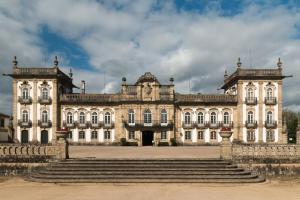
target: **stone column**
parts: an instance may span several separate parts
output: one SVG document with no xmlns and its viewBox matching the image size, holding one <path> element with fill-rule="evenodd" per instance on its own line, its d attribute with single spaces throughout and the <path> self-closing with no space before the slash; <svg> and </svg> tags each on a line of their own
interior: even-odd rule
<svg viewBox="0 0 300 200">
<path fill-rule="evenodd" d="M 220 131 L 220 133 L 219 133 L 222 138 L 221 144 L 220 147 L 220 158 L 223 159 L 228 160 L 232 159 L 232 144 L 230 140 L 231 134 L 232 136 L 232 131 Z"/>
<path fill-rule="evenodd" d="M 264 128 L 263 119 L 263 112 L 264 114 L 263 107 L 263 103 L 264 105 L 263 98 L 263 82 L 261 81 L 259 81 L 259 88 L 258 105 L 258 142 L 261 143 L 263 142 L 263 126 Z"/>
<path fill-rule="evenodd" d="M 33 112 L 33 122 L 32 120 L 33 135 L 32 142 L 36 142 L 38 141 L 37 138 L 37 124 L 38 126 L 37 119 L 37 102 L 38 104 L 37 95 L 37 82 L 39 81 L 35 80 L 33 82 L 33 96 L 32 100 Z"/>
</svg>

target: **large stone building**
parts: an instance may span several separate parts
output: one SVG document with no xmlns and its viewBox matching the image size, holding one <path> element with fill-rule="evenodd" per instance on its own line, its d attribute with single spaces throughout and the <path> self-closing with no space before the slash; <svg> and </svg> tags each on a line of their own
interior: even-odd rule
<svg viewBox="0 0 300 200">
<path fill-rule="evenodd" d="M 85 94 L 85 82 L 81 83 L 81 93 L 73 93 L 72 73 L 68 75 L 62 72 L 58 67 L 58 60 L 54 60 L 54 67 L 48 68 L 28 68 L 18 67 L 16 58 L 13 62 L 13 71 L 10 75 L 13 79 L 13 125 L 15 132 L 15 140 L 23 143 L 32 142 L 48 143 L 56 139 L 55 134 L 58 127 L 68 127 L 71 131 L 69 142 L 76 143 L 114 144 L 124 143 L 142 145 L 163 145 L 177 143 L 187 145 L 210 144 L 216 144 L 222 140 L 218 132 L 223 128 L 230 128 L 233 132 L 232 140 L 237 142 L 254 143 L 286 143 L 286 136 L 282 128 L 282 79 L 286 77 L 282 73 L 282 63 L 278 60 L 277 66 L 271 69 L 243 69 L 239 59 L 236 70 L 231 76 L 225 72 L 223 86 L 224 94 L 181 94 L 175 92 L 173 78 L 170 79 L 168 84 L 161 84 L 157 78 L 149 72 L 145 73 L 134 84 L 128 83 L 123 77 L 120 92 L 113 94 Z"/>
</svg>

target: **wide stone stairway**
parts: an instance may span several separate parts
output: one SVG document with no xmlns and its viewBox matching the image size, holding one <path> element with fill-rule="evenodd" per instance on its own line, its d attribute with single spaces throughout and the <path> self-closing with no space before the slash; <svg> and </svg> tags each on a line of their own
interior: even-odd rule
<svg viewBox="0 0 300 200">
<path fill-rule="evenodd" d="M 87 158 L 84 159 L 80 158 L 78 159 L 68 159 L 68 160 L 50 164 L 47 168 L 38 170 L 30 174 L 27 178 L 28 181 L 55 183 L 251 183 L 264 182 L 264 178 L 238 167 L 230 162 L 218 159 L 174 158 L 170 158 L 166 159 L 162 158 L 147 159 L 127 158 L 126 159 L 118 158 L 111 159 Z"/>
</svg>

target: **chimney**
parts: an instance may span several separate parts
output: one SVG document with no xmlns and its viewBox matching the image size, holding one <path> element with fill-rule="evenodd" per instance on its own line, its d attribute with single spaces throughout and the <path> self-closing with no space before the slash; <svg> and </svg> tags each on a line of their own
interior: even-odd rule
<svg viewBox="0 0 300 200">
<path fill-rule="evenodd" d="M 81 82 L 81 94 L 85 94 L 85 81 L 83 79 Z"/>
</svg>

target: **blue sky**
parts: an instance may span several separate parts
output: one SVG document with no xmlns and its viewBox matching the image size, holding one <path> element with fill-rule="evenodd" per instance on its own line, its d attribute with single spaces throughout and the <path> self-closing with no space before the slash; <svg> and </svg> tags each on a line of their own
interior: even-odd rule
<svg viewBox="0 0 300 200">
<path fill-rule="evenodd" d="M 91 0 L 87 1 L 75 0 L 45 0 L 41 1 L 29 0 L 25 2 L 20 0 L 0 1 L 0 59 L 1 73 L 11 72 L 11 59 L 16 54 L 20 66 L 52 66 L 53 59 L 56 54 L 60 62 L 59 66 L 66 72 L 72 67 L 74 74 L 74 82 L 78 84 L 82 79 L 86 80 L 88 93 L 103 93 L 118 92 L 121 77 L 125 76 L 129 82 L 134 83 L 141 74 L 150 71 L 157 76 L 162 83 L 167 82 L 172 75 L 175 79 L 176 90 L 183 93 L 189 92 L 189 84 L 192 92 L 213 93 L 222 92 L 217 90 L 222 84 L 225 69 L 232 73 L 235 69 L 235 64 L 238 57 L 242 59 L 243 67 L 275 67 L 278 57 L 281 57 L 284 65 L 284 73 L 288 75 L 293 74 L 295 78 L 284 80 L 284 107 L 300 111 L 300 106 L 297 75 L 300 75 L 299 65 L 300 39 L 300 1 L 268 0 L 264 1 L 254 0 L 246 0 L 242 1 L 234 0 L 184 0 L 165 1 L 159 0 Z M 5 77 L 0 78 L 0 112 L 11 113 L 11 82 Z"/>
</svg>

